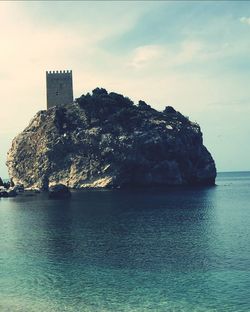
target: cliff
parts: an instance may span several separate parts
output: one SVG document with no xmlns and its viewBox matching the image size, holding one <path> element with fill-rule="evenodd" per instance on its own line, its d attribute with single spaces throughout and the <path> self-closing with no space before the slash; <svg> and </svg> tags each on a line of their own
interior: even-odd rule
<svg viewBox="0 0 250 312">
<path fill-rule="evenodd" d="M 127 97 L 98 88 L 91 94 L 81 96 L 74 104 L 62 107 L 54 107 L 46 111 L 41 111 L 36 114 L 26 129 L 13 140 L 11 148 L 8 153 L 7 164 L 10 176 L 15 184 L 22 184 L 26 187 L 37 188 L 46 188 L 50 185 L 61 183 L 73 188 L 96 187 L 112 187 L 166 185 L 211 185 L 215 184 L 216 170 L 214 160 L 203 144 L 202 133 L 198 124 L 192 122 L 171 107 L 167 107 L 163 112 L 157 111 L 141 100 L 136 106 Z"/>
</svg>

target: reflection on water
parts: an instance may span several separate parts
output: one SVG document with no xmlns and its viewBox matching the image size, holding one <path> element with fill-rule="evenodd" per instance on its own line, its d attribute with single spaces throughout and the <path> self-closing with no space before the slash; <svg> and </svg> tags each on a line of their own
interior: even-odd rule
<svg viewBox="0 0 250 312">
<path fill-rule="evenodd" d="M 188 188 L 163 190 L 89 191 L 74 192 L 71 201 L 52 201 L 42 194 L 32 197 L 21 197 L 0 200 L 0 311 L 165 311 L 249 311 L 250 305 L 247 286 L 250 282 L 250 249 L 248 240 L 250 236 L 249 223 L 250 219 L 249 200 L 250 175 L 245 174 L 226 174 L 219 176 L 216 187 L 206 188 Z"/>
</svg>

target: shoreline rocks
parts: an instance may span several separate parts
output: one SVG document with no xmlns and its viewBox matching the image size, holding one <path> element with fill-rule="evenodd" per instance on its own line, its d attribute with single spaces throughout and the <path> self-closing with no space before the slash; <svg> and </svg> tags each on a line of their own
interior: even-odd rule
<svg viewBox="0 0 250 312">
<path fill-rule="evenodd" d="M 13 189 L 6 189 L 2 187 L 0 189 L 0 198 L 2 197 L 6 198 L 7 197 L 16 197 L 17 195 L 16 191 Z"/>
<path fill-rule="evenodd" d="M 62 184 L 56 184 L 58 185 L 51 186 L 49 189 L 49 198 L 52 199 L 66 199 L 71 197 L 71 193 L 68 187 Z"/>
<path fill-rule="evenodd" d="M 40 193 L 40 190 L 36 189 L 25 189 L 23 185 L 14 185 L 13 181 L 9 180 L 11 181 L 4 182 L 0 177 L 0 198 L 4 198 L 15 197 L 18 195 L 22 195 L 27 196 L 33 195 L 37 193 Z"/>
</svg>

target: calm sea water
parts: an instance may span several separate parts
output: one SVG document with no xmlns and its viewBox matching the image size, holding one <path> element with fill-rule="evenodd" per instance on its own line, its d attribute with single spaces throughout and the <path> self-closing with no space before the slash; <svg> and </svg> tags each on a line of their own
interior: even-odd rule
<svg viewBox="0 0 250 312">
<path fill-rule="evenodd" d="M 0 312 L 90 311 L 176 311 L 221 311 L 243 312 L 250 311 L 250 172 L 218 174 L 217 187 L 161 190 L 107 191 L 88 191 L 74 192 L 71 200 L 65 201 L 48 200 L 44 194 L 28 197 L 20 196 L 16 198 L 0 199 Z"/>
</svg>

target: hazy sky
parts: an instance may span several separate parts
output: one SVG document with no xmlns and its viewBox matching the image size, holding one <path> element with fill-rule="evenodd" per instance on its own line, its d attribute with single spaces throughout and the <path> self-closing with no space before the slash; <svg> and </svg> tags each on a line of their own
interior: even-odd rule
<svg viewBox="0 0 250 312">
<path fill-rule="evenodd" d="M 0 1 L 0 84 L 0 98 L 1 102 L 0 119 L 0 140 L 1 144 L 0 163 L 0 176 L 7 177 L 7 170 L 5 164 L 7 152 L 15 135 L 24 129 L 36 112 L 46 107 L 45 88 L 45 70 L 73 69 L 74 96 L 78 97 L 98 86 L 126 95 L 136 102 L 141 98 L 155 108 L 161 110 L 167 105 L 171 105 L 181 112 L 200 124 L 204 135 L 204 142 L 216 161 L 218 171 L 250 170 L 250 7 L 250 2 L 230 1 L 211 2 L 187 1 L 167 2 L 147 1 L 73 2 L 61 1 L 8 2 Z"/>
</svg>

